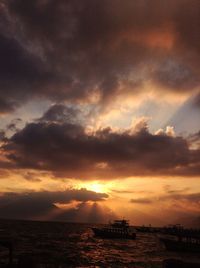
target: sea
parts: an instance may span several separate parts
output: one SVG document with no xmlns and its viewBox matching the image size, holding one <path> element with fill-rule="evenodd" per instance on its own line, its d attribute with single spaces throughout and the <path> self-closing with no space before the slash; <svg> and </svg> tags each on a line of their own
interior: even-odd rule
<svg viewBox="0 0 200 268">
<path fill-rule="evenodd" d="M 162 267 L 163 260 L 170 259 L 177 259 L 185 261 L 192 261 L 200 263 L 200 255 L 189 253 L 175 253 L 166 251 L 159 239 L 158 234 L 144 233 L 137 233 L 137 240 L 109 239 L 103 239 L 95 237 L 90 227 L 99 226 L 95 224 L 68 223 L 54 222 L 22 221 L 15 220 L 0 220 L 0 241 L 6 238 L 12 241 L 13 247 L 13 265 L 21 263 L 21 267 L 25 267 L 29 268 L 33 267 L 44 268 L 93 267 L 112 267 L 155 268 Z M 0 245 L 0 267 L 5 267 L 9 260 L 8 250 Z"/>
</svg>

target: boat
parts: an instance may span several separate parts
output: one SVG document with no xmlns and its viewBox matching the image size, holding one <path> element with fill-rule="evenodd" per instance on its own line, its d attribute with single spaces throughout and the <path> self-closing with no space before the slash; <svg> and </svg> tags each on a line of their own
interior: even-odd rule
<svg viewBox="0 0 200 268">
<path fill-rule="evenodd" d="M 116 239 L 135 239 L 136 237 L 136 233 L 130 229 L 129 223 L 128 221 L 123 219 L 124 220 L 116 220 L 108 225 L 102 228 L 92 228 L 93 232 L 94 232 L 95 236 L 103 238 Z"/>
<path fill-rule="evenodd" d="M 165 246 L 166 249 L 170 251 L 174 251 L 191 252 L 199 252 L 200 254 L 200 238 L 198 237 L 180 237 L 179 235 L 179 237 L 175 239 L 169 238 L 160 238 L 161 242 L 163 242 Z"/>
</svg>

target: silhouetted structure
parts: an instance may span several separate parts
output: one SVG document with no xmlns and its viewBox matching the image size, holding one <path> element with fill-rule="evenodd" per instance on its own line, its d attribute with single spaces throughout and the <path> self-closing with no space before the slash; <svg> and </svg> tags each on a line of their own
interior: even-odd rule
<svg viewBox="0 0 200 268">
<path fill-rule="evenodd" d="M 127 220 L 115 220 L 114 222 L 105 227 L 101 228 L 92 228 L 93 231 L 95 235 L 104 238 L 109 238 L 114 239 L 112 238 L 121 239 L 135 239 L 136 237 L 136 233 L 130 230 L 130 228 L 129 224 Z"/>
<path fill-rule="evenodd" d="M 191 229 L 185 229 L 180 225 L 174 225 L 162 228 L 161 233 L 166 235 L 170 235 L 171 237 L 170 238 L 166 237 L 160 239 L 164 244 L 167 250 L 172 251 L 176 251 L 195 252 L 200 252 L 200 234 L 199 230 Z"/>
</svg>

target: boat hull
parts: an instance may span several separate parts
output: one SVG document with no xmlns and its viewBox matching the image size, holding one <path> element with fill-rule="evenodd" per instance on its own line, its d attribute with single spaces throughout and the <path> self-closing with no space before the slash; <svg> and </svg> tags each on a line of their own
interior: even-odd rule
<svg viewBox="0 0 200 268">
<path fill-rule="evenodd" d="M 94 232 L 95 236 L 103 238 L 112 239 L 134 239 L 136 238 L 136 234 L 134 233 L 121 233 L 113 232 L 108 230 L 97 228 L 92 228 L 93 232 Z"/>
<path fill-rule="evenodd" d="M 167 250 L 172 251 L 176 251 L 193 252 L 200 252 L 200 244 L 196 243 L 187 242 L 179 241 L 163 238 L 161 238 L 161 240 L 164 244 Z"/>
</svg>

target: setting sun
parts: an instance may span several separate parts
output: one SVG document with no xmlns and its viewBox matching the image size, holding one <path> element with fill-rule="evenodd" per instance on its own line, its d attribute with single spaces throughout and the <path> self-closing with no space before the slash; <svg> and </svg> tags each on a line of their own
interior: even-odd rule
<svg viewBox="0 0 200 268">
<path fill-rule="evenodd" d="M 93 191 L 97 193 L 108 193 L 111 187 L 110 183 L 98 182 L 99 181 L 95 181 L 91 182 L 85 183 L 80 183 L 78 186 L 78 188 L 86 188 L 88 190 Z"/>
<path fill-rule="evenodd" d="M 89 188 L 87 189 L 97 192 L 106 192 L 106 189 L 104 185 L 97 183 L 93 183 L 87 187 Z"/>
</svg>

